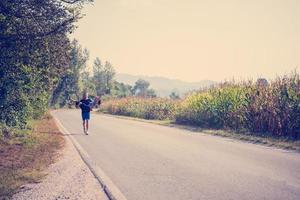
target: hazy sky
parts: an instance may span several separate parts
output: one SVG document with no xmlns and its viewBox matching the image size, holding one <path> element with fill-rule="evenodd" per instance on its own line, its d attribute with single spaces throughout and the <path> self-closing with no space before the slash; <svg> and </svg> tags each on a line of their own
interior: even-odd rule
<svg viewBox="0 0 300 200">
<path fill-rule="evenodd" d="M 264 77 L 271 78 L 277 74 L 281 75 L 296 68 L 300 68 L 300 0 L 95 0 L 94 5 L 86 7 L 84 11 L 86 15 L 78 24 L 78 28 L 74 35 L 82 45 L 90 50 L 92 61 L 97 55 L 102 60 L 109 60 L 114 66 L 118 72 L 134 74 L 155 75 L 191 81 L 195 81 L 204 79 L 219 80 L 229 79 L 233 77 L 238 78 Z"/>
</svg>

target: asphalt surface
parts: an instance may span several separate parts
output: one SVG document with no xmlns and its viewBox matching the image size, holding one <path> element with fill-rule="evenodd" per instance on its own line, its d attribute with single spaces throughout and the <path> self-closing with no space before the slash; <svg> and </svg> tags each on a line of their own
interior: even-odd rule
<svg viewBox="0 0 300 200">
<path fill-rule="evenodd" d="M 61 110 L 53 114 L 85 150 L 93 161 L 107 174 L 128 200 L 241 200 L 300 200 L 300 154 L 293 152 L 238 141 L 184 130 L 131 120 L 117 118 L 110 116 L 95 114 L 91 115 L 90 127 L 88 136 L 83 134 L 80 110 Z"/>
</svg>

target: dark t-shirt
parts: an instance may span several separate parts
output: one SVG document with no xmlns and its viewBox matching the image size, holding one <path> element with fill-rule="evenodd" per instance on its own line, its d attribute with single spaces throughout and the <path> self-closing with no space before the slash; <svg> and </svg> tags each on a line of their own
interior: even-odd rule
<svg viewBox="0 0 300 200">
<path fill-rule="evenodd" d="M 90 105 L 92 102 L 92 100 L 88 98 L 89 99 L 84 99 L 80 100 L 81 104 L 79 107 L 81 108 L 82 112 L 90 112 L 91 108 Z"/>
</svg>

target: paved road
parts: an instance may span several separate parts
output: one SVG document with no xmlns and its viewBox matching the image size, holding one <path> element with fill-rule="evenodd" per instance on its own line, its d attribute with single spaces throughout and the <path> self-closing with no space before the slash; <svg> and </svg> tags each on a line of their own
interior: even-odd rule
<svg viewBox="0 0 300 200">
<path fill-rule="evenodd" d="M 97 164 L 111 179 L 129 200 L 241 200 L 260 200 L 264 199 L 271 200 L 300 200 L 300 154 L 232 140 L 168 127 L 96 114 L 91 115 L 90 135 L 86 136 L 82 133 L 80 110 L 62 110 L 53 114 L 75 138 Z"/>
</svg>

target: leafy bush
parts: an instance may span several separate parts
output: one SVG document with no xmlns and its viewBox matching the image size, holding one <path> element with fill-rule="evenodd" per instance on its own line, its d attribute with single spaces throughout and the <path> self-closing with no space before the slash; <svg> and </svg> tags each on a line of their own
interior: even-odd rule
<svg viewBox="0 0 300 200">
<path fill-rule="evenodd" d="M 20 140 L 24 139 L 28 139 L 30 135 L 31 127 L 26 127 L 26 129 L 20 129 L 8 126 L 2 123 L 0 123 L 0 144 L 5 141 L 9 141 L 9 139 L 18 138 Z"/>
<path fill-rule="evenodd" d="M 49 97 L 52 93 L 57 84 L 59 78 L 64 77 L 70 65 L 71 46 L 68 35 L 75 27 L 75 21 L 80 18 L 80 11 L 85 0 L 77 0 L 76 4 L 67 1 L 63 3 L 51 0 L 37 1 L 31 1 L 15 0 L 13 1 L 1 1 L 0 18 L 0 93 L 0 123 L 4 124 L 10 127 L 25 129 L 30 120 L 42 116 L 47 109 Z M 19 14 L 19 10 L 27 10 L 26 13 Z M 42 9 L 43 10 L 43 17 L 35 17 L 40 15 Z M 76 10 L 76 14 L 74 16 L 74 10 Z"/>
</svg>

